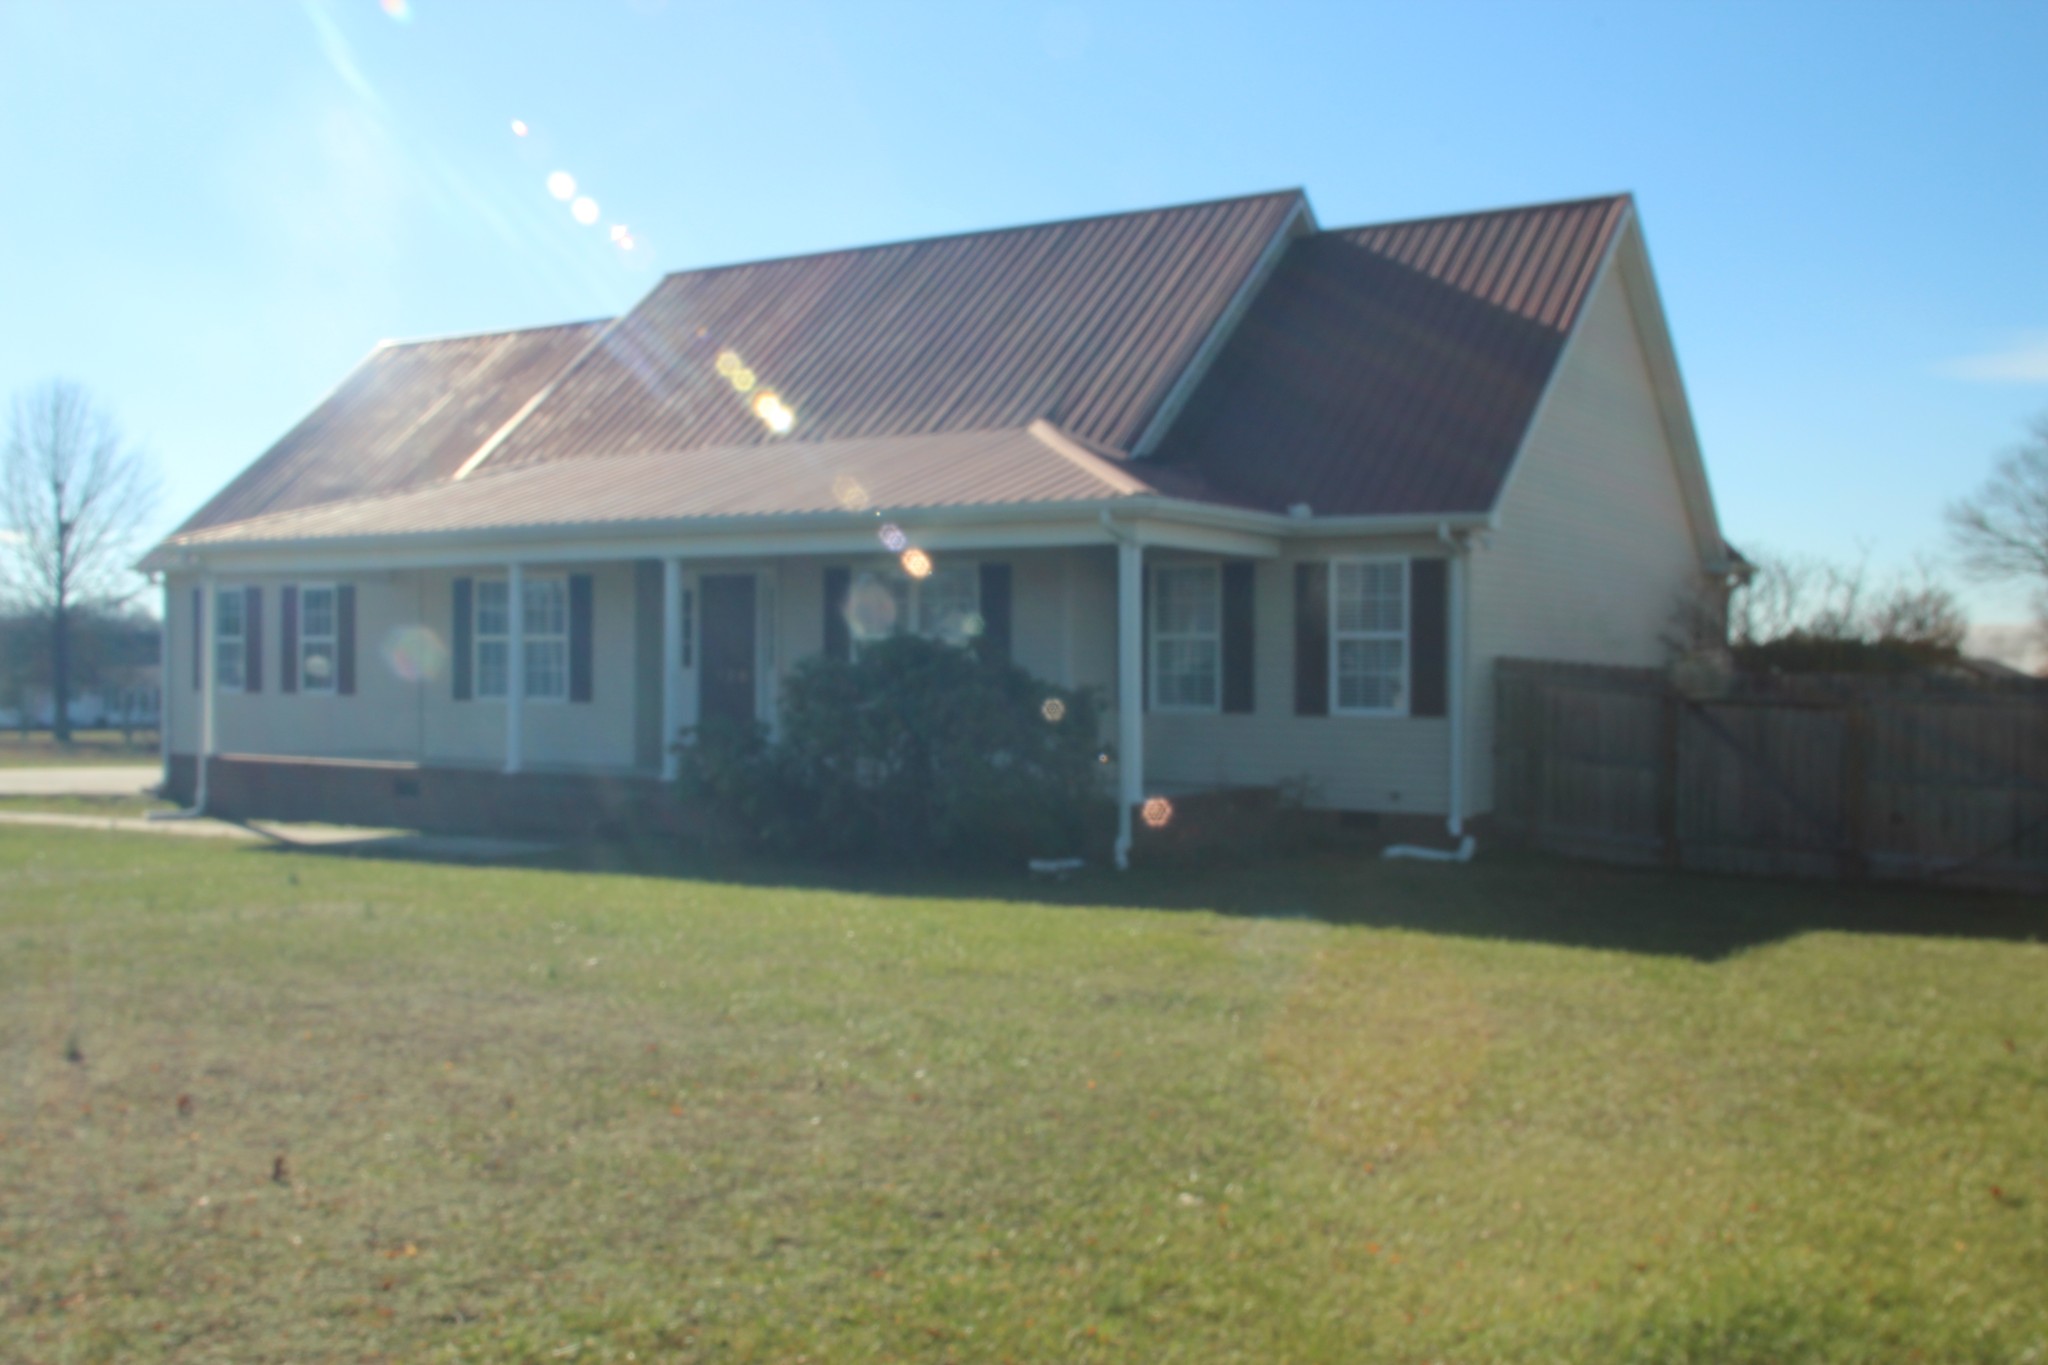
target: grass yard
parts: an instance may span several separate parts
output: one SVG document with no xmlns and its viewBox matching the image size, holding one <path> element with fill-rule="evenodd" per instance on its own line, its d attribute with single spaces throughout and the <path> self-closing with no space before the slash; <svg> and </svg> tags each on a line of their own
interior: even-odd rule
<svg viewBox="0 0 2048 1365">
<path fill-rule="evenodd" d="M 15 729 L 0 729 L 0 767 L 59 767 L 73 765 L 113 766 L 155 765 L 161 762 L 160 744 L 154 729 L 138 729 L 130 743 L 119 730 L 75 730 L 70 744 L 56 744 L 48 731 L 23 732 Z"/>
<path fill-rule="evenodd" d="M 1233 871 L 1137 874 L 1037 889 L 1016 882 L 817 885 L 736 867 L 657 877 L 619 866 L 484 870 L 283 853 L 164 838 L 0 829 L 0 1360 L 1247 1361 L 2029 1361 L 2048 1353 L 2048 911 L 2013 899 L 1674 878 L 1511 858 L 1454 868 L 1340 859 Z"/>
<path fill-rule="evenodd" d="M 60 795 L 21 796 L 17 795 L 0 795 L 0 812 L 48 813 L 115 818 L 141 818 L 153 813 L 175 810 L 177 803 L 137 794 L 130 796 Z"/>
</svg>

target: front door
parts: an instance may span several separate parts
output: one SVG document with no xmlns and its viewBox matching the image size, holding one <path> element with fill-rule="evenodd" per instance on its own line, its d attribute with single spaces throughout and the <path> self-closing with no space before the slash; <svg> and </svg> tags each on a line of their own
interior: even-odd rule
<svg viewBox="0 0 2048 1365">
<path fill-rule="evenodd" d="M 756 722 L 756 580 L 752 574 L 714 574 L 700 576 L 698 587 L 699 604 L 700 725 L 719 719 L 748 724 Z"/>
</svg>

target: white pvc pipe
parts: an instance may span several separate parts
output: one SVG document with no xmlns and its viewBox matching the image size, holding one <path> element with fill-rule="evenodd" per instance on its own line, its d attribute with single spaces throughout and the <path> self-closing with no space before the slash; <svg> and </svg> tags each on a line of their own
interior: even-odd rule
<svg viewBox="0 0 2048 1365">
<path fill-rule="evenodd" d="M 1476 840 L 1468 835 L 1463 838 L 1455 850 L 1443 850 L 1411 845 L 1391 845 L 1382 850 L 1382 858 L 1387 859 L 1410 859 L 1441 862 L 1469 862 L 1476 852 Z"/>
</svg>

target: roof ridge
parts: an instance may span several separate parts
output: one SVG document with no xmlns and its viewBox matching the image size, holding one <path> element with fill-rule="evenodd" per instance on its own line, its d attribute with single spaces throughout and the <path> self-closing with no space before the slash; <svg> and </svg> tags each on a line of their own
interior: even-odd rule
<svg viewBox="0 0 2048 1365">
<path fill-rule="evenodd" d="M 407 347 L 459 341 L 508 339 L 516 336 L 605 325 L 617 320 L 616 316 L 587 318 L 565 322 L 479 332 L 455 332 L 400 338 L 383 338 L 372 347 L 372 356 L 382 351 Z"/>
<path fill-rule="evenodd" d="M 1333 235 L 1442 222 L 1506 216 L 1594 205 L 1633 201 L 1633 191 L 1620 191 L 1613 193 L 1550 201 L 1539 201 L 1501 208 L 1445 213 L 1358 223 L 1320 229 L 1316 235 Z"/>
<path fill-rule="evenodd" d="M 1187 201 L 1145 208 L 1112 211 L 989 228 L 978 228 L 800 252 L 666 271 L 657 287 L 677 277 L 710 275 L 727 271 L 846 254 L 853 254 L 978 237 L 996 237 L 1043 229 L 1176 212 L 1258 200 L 1292 198 L 1307 204 L 1307 192 L 1299 187 Z"/>
<path fill-rule="evenodd" d="M 1150 484 L 1134 476 L 1117 462 L 1091 448 L 1092 443 L 1084 442 L 1043 417 L 1034 419 L 1023 428 L 1031 437 L 1081 470 L 1125 496 L 1155 492 Z"/>
</svg>

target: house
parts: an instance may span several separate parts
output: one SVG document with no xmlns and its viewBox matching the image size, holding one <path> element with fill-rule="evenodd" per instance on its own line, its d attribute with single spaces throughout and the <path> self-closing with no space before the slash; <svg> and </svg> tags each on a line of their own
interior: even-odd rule
<svg viewBox="0 0 2048 1365">
<path fill-rule="evenodd" d="M 1285 192 L 671 274 L 624 316 L 521 331 L 381 345 L 310 414 L 147 557 L 167 594 L 167 781 L 174 792 L 228 811 L 471 826 L 576 822 L 623 799 L 656 799 L 678 735 L 706 717 L 776 720 L 778 684 L 796 660 L 893 630 L 972 637 L 1052 682 L 1101 689 L 1126 853 L 1133 808 L 1152 795 L 1296 782 L 1319 807 L 1441 821 L 1454 834 L 1491 807 L 1492 663 L 1504 655 L 1638 665 L 1659 662 L 1679 604 L 1721 595 L 1731 572 L 1634 203 L 1627 195 L 1344 229 L 1321 228 L 1302 192 Z"/>
</svg>

